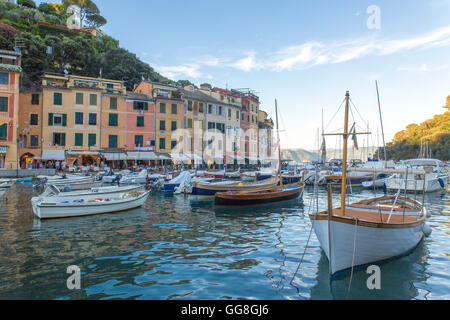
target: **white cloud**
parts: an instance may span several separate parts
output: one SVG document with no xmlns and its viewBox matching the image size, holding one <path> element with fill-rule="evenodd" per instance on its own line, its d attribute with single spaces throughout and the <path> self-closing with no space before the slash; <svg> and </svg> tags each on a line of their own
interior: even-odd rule
<svg viewBox="0 0 450 320">
<path fill-rule="evenodd" d="M 326 43 L 317 41 L 311 41 L 301 44 L 286 47 L 271 53 L 259 54 L 255 51 L 244 52 L 242 56 L 234 59 L 209 56 L 197 59 L 195 63 L 188 63 L 177 66 L 154 66 L 157 71 L 170 78 L 188 77 L 193 78 L 200 78 L 205 76 L 200 71 L 202 67 L 233 68 L 247 72 L 261 70 L 266 70 L 279 72 L 284 71 L 300 70 L 319 65 L 343 63 L 372 55 L 378 56 L 389 55 L 410 50 L 428 49 L 434 47 L 450 46 L 450 26 L 435 30 L 426 34 L 398 39 L 390 39 L 368 38 L 346 41 Z M 419 71 L 430 71 L 426 65 L 421 65 Z M 399 67 L 398 71 L 407 71 L 409 67 Z"/>
<path fill-rule="evenodd" d="M 193 64 L 188 64 L 176 66 L 164 66 L 151 64 L 157 72 L 161 73 L 162 75 L 171 79 L 176 80 L 185 77 L 196 78 L 200 78 L 204 75 L 199 71 L 200 66 Z"/>
<path fill-rule="evenodd" d="M 415 66 L 410 67 L 406 66 L 398 67 L 397 70 L 399 72 L 406 71 L 408 72 L 413 71 L 418 71 L 425 72 L 430 71 L 430 69 L 427 64 L 423 64 L 423 65 L 417 67 Z"/>
<path fill-rule="evenodd" d="M 247 72 L 254 70 L 259 70 L 263 68 L 263 66 L 255 61 L 255 57 L 256 53 L 254 52 L 247 52 L 245 57 L 236 61 L 233 63 L 227 64 L 230 66 L 241 70 Z"/>
<path fill-rule="evenodd" d="M 447 64 L 446 64 L 439 66 L 435 66 L 431 67 L 427 64 L 423 64 L 420 66 L 401 66 L 396 69 L 397 72 L 422 72 L 437 71 L 441 71 L 446 69 L 450 66 Z"/>
</svg>

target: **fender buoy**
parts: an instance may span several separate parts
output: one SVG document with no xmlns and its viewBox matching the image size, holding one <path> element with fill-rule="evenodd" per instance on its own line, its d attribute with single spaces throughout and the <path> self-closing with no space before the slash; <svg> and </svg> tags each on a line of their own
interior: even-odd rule
<svg viewBox="0 0 450 320">
<path fill-rule="evenodd" d="M 440 184 L 440 185 L 443 189 L 445 187 L 445 183 L 442 178 L 439 178 L 438 180 Z"/>
<path fill-rule="evenodd" d="M 422 229 L 423 232 L 426 237 L 428 237 L 432 232 L 432 230 L 430 226 L 426 223 L 424 223 Z"/>
<path fill-rule="evenodd" d="M 385 183 L 384 182 L 382 188 L 384 193 L 386 193 L 387 192 L 387 188 Z"/>
</svg>

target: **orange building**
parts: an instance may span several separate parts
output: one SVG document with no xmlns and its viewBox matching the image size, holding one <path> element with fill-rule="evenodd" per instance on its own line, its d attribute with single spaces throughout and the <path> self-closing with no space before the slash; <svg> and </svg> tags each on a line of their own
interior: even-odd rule
<svg viewBox="0 0 450 320">
<path fill-rule="evenodd" d="M 14 51 L 0 50 L 0 168 L 11 169 L 17 169 L 19 160 L 18 157 L 17 141 L 19 106 L 19 83 L 20 75 L 22 71 L 21 66 L 21 54 Z"/>
<path fill-rule="evenodd" d="M 42 88 L 21 88 L 20 91 L 19 114 L 20 114 L 19 121 L 19 149 L 20 163 L 22 168 L 28 168 L 30 161 L 32 166 L 35 164 L 36 160 L 40 159 L 42 155 L 42 130 L 43 126 L 42 109 L 43 106 L 42 101 Z"/>
</svg>

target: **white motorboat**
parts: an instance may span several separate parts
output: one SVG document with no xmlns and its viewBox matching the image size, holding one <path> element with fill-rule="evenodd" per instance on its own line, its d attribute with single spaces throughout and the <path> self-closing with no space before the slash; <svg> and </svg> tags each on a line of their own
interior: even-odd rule
<svg viewBox="0 0 450 320">
<path fill-rule="evenodd" d="M 150 191 L 135 191 L 137 190 L 123 193 L 118 193 L 110 195 L 107 197 L 99 197 L 99 195 L 93 195 L 85 196 L 81 199 L 75 200 L 67 200 L 62 201 L 56 197 L 53 199 L 44 199 L 37 201 L 32 204 L 34 214 L 40 219 L 61 218 L 83 216 L 124 211 L 142 206 L 148 198 Z"/>
<path fill-rule="evenodd" d="M 241 173 L 239 169 L 238 171 L 230 172 L 232 171 L 225 172 L 224 177 L 229 178 L 239 178 L 241 177 Z"/>
<path fill-rule="evenodd" d="M 0 181 L 0 189 L 7 189 L 13 186 L 16 182 L 15 180 L 2 180 L 4 181 Z"/>
<path fill-rule="evenodd" d="M 129 175 L 133 172 L 129 170 L 122 170 L 122 171 L 115 173 L 109 173 L 109 172 L 103 175 L 101 180 L 102 180 L 103 183 L 112 183 L 120 181 L 121 178 L 125 176 Z"/>
<path fill-rule="evenodd" d="M 444 189 L 445 190 L 448 178 L 447 173 L 443 164 L 440 160 L 434 159 L 409 159 L 399 163 L 397 167 L 399 169 L 403 169 L 403 173 L 397 173 L 386 179 L 385 183 L 388 190 L 396 190 L 400 189 L 412 192 L 432 192 Z M 424 170 L 426 174 L 412 174 L 411 170 Z M 409 171 L 407 175 L 405 170 Z"/>
<path fill-rule="evenodd" d="M 144 169 L 137 174 L 133 173 L 129 175 L 125 176 L 124 176 L 120 179 L 120 183 L 123 184 L 145 184 L 147 180 L 147 177 L 148 173 L 146 169 Z"/>
<path fill-rule="evenodd" d="M 65 186 L 69 186 L 70 191 L 71 190 L 81 190 L 93 188 L 98 187 L 100 187 L 102 183 L 101 181 L 95 181 L 95 177 L 91 176 L 87 176 L 83 177 L 69 177 L 65 179 L 60 179 L 50 180 L 46 182 L 46 186 L 53 185 L 59 188 L 59 189 L 63 189 Z"/>
<path fill-rule="evenodd" d="M 115 194 L 133 191 L 137 191 L 143 188 L 139 185 L 115 186 L 93 188 L 86 190 L 73 191 L 69 192 L 64 192 L 60 189 L 54 185 L 51 185 L 46 188 L 42 194 L 38 196 L 31 199 L 32 203 L 42 200 L 49 201 L 59 201 L 78 200 L 86 196 L 94 195 L 98 197 L 107 197 Z"/>
</svg>

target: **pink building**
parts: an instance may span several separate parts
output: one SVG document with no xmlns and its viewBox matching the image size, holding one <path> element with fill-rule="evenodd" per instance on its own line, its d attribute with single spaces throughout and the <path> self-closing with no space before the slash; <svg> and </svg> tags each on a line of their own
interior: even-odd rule
<svg viewBox="0 0 450 320">
<path fill-rule="evenodd" d="M 151 96 L 143 93 L 128 93 L 126 103 L 126 126 L 127 130 L 126 135 L 126 149 L 132 151 L 155 151 L 155 104 Z"/>
</svg>

